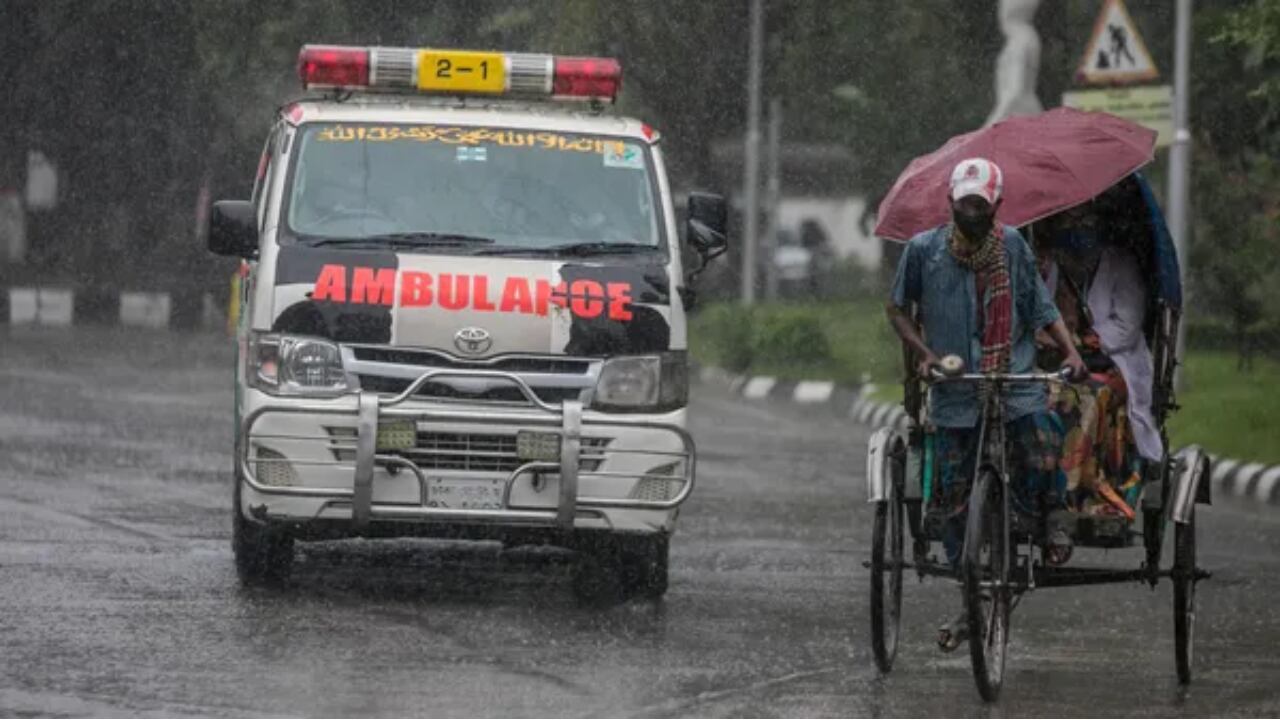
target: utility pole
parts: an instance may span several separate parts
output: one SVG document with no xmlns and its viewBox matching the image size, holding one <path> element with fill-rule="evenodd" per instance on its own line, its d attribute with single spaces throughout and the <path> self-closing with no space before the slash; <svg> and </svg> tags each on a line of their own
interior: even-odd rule
<svg viewBox="0 0 1280 720">
<path fill-rule="evenodd" d="M 744 216 L 742 286 L 742 301 L 746 306 L 755 302 L 756 260 L 758 243 L 759 197 L 759 175 L 760 117 L 763 39 L 763 0 L 750 0 L 750 30 L 747 129 L 744 152 Z"/>
<path fill-rule="evenodd" d="M 770 99 L 767 135 L 767 160 L 766 205 L 768 209 L 768 221 L 765 234 L 766 241 L 762 244 L 766 257 L 766 299 L 775 300 L 778 295 L 778 270 L 775 258 L 780 225 L 778 216 L 781 197 L 780 154 L 782 111 L 780 98 L 775 96 Z"/>
<path fill-rule="evenodd" d="M 1168 224 L 1177 252 L 1184 296 L 1186 292 L 1187 264 L 1189 260 L 1188 239 L 1188 199 L 1189 193 L 1191 136 L 1189 128 L 1189 67 L 1191 47 L 1191 0 L 1176 0 L 1174 78 L 1174 136 L 1170 151 L 1168 190 Z M 1179 324 L 1176 346 L 1177 358 L 1185 357 L 1185 323 Z M 1180 367 L 1175 375 L 1175 387 L 1181 387 L 1183 378 Z"/>
</svg>

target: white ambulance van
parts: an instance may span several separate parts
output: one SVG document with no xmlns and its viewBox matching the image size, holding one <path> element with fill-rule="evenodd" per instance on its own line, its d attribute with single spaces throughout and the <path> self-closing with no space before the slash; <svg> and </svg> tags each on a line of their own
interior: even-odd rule
<svg viewBox="0 0 1280 720">
<path fill-rule="evenodd" d="M 613 59 L 379 47 L 304 46 L 298 71 L 308 97 L 283 107 L 267 138 L 250 200 L 217 201 L 209 214 L 209 250 L 242 259 L 237 371 L 233 550 L 239 578 L 248 585 L 286 578 L 297 541 L 351 537 L 415 536 L 548 544 L 578 551 L 574 588 L 583 595 L 619 590 L 638 597 L 660 597 L 666 590 L 669 539 L 680 507 L 695 487 L 696 450 L 686 426 L 688 383 L 686 315 L 697 274 L 726 247 L 726 204 L 718 195 L 689 195 L 682 246 L 657 132 L 641 122 L 605 112 L 620 90 L 621 68 Z"/>
</svg>

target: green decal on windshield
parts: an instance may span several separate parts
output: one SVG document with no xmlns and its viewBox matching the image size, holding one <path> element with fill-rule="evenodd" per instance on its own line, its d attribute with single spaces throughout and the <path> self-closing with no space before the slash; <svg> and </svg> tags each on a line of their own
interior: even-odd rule
<svg viewBox="0 0 1280 720">
<path fill-rule="evenodd" d="M 639 146 L 623 143 L 610 143 L 604 154 L 604 164 L 607 167 L 644 170 L 644 161 Z"/>
</svg>

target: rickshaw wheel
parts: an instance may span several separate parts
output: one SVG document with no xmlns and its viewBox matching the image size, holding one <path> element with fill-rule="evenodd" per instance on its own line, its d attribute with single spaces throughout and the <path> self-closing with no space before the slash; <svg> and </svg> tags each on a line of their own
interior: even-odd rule
<svg viewBox="0 0 1280 720">
<path fill-rule="evenodd" d="M 1008 579 L 1005 567 L 1009 534 L 1004 524 L 999 479 L 990 469 L 984 469 L 979 474 L 970 496 L 962 566 L 971 660 L 975 681 L 981 697 L 988 702 L 994 702 L 998 697 L 1002 686 L 1007 647 L 1010 606 L 1010 593 L 1004 582 Z"/>
<path fill-rule="evenodd" d="M 1194 513 L 1187 524 L 1175 523 L 1175 546 L 1173 570 L 1175 638 L 1175 649 L 1178 680 L 1183 686 L 1191 682 L 1194 653 L 1195 599 L 1196 571 L 1195 520 Z"/>
<path fill-rule="evenodd" d="M 903 568 L 903 504 L 894 485 L 890 483 L 890 498 L 876 503 L 873 533 L 871 569 L 871 600 L 870 607 L 873 654 L 877 668 L 885 674 L 891 670 L 897 652 L 901 613 L 901 599 Z"/>
</svg>

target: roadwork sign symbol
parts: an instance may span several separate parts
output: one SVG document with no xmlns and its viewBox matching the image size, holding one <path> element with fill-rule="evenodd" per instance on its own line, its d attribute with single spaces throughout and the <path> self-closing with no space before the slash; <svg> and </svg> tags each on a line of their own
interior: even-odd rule
<svg viewBox="0 0 1280 720">
<path fill-rule="evenodd" d="M 1076 73 L 1077 82 L 1096 85 L 1126 84 L 1152 80 L 1160 77 L 1157 68 L 1122 0 L 1106 0 L 1097 20 L 1091 37 Z"/>
</svg>

